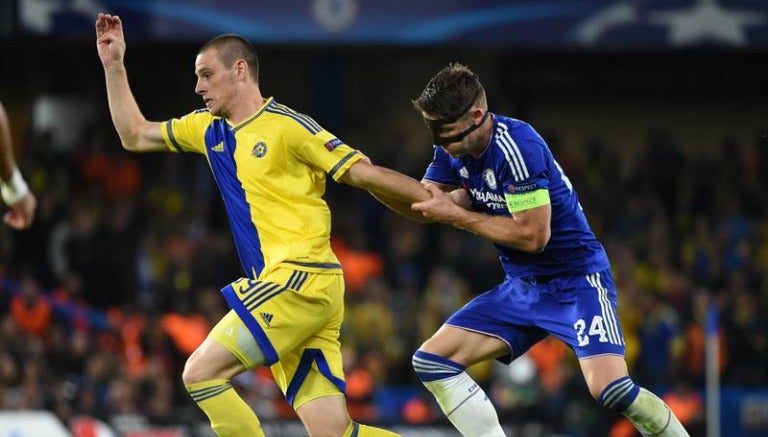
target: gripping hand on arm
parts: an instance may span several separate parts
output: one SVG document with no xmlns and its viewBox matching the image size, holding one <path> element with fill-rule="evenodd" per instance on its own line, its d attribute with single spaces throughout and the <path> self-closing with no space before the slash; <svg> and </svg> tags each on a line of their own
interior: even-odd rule
<svg viewBox="0 0 768 437">
<path fill-rule="evenodd" d="M 419 213 L 415 213 L 408 207 L 411 203 L 429 199 L 431 195 L 419 182 L 412 178 L 396 171 L 383 167 L 371 164 L 370 160 L 365 159 L 354 163 L 340 179 L 343 183 L 367 190 L 376 198 L 391 209 L 404 216 L 422 222 L 428 221 Z"/>
<path fill-rule="evenodd" d="M 412 209 L 421 213 L 429 220 L 447 223 L 459 228 L 475 233 L 495 243 L 513 247 L 524 252 L 537 253 L 543 251 L 549 241 L 550 235 L 551 205 L 547 204 L 516 213 L 511 216 L 491 215 L 471 211 L 456 202 L 467 204 L 469 198 L 463 198 L 467 193 L 461 194 L 456 192 L 446 193 L 436 186 L 431 184 L 426 184 L 427 189 L 433 194 L 431 199 L 413 204 Z"/>
<path fill-rule="evenodd" d="M 432 195 L 430 199 L 412 204 L 413 210 L 421 213 L 427 219 L 431 221 L 453 224 L 459 222 L 463 214 L 471 212 L 456 203 L 453 196 L 454 191 L 447 193 L 437 186 L 428 182 L 423 185 Z"/>
<path fill-rule="evenodd" d="M 383 204 L 400 215 L 422 223 L 432 223 L 436 221 L 428 217 L 424 214 L 411 208 L 412 203 L 406 201 L 389 198 L 383 196 L 372 192 L 371 194 Z M 466 209 L 471 209 L 471 202 L 465 189 L 461 188 L 456 189 L 454 186 L 450 185 L 437 184 L 432 182 L 428 182 L 423 180 L 422 183 L 426 189 L 430 185 L 437 185 L 441 191 L 446 192 L 452 201 L 458 205 Z"/>
<path fill-rule="evenodd" d="M 110 112 L 116 129 L 126 150 L 139 152 L 166 151 L 167 148 L 162 137 L 160 123 L 147 121 L 142 114 L 129 87 L 126 70 L 123 62 L 126 49 L 122 23 L 118 16 L 100 13 L 95 24 L 96 30 L 98 54 L 104 68 Z"/>
</svg>

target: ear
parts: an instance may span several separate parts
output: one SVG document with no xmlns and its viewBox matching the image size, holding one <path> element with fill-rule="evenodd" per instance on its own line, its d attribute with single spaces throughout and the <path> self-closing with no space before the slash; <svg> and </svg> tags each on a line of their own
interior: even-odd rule
<svg viewBox="0 0 768 437">
<path fill-rule="evenodd" d="M 240 77 L 244 77 L 249 74 L 248 73 L 248 66 L 246 61 L 242 59 L 239 59 L 235 64 L 238 76 Z"/>
<path fill-rule="evenodd" d="M 483 117 L 485 113 L 484 109 L 478 106 L 473 106 L 470 111 L 472 119 L 475 124 L 479 123 L 480 121 Z"/>
</svg>

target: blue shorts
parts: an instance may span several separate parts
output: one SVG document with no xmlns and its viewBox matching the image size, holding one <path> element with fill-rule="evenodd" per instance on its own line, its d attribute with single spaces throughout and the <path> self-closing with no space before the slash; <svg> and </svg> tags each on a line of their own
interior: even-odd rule
<svg viewBox="0 0 768 437">
<path fill-rule="evenodd" d="M 475 298 L 450 317 L 444 324 L 495 337 L 507 343 L 511 349 L 511 354 L 498 359 L 503 362 L 508 363 L 525 352 L 536 343 L 549 335 L 553 335 L 568 344 L 580 359 L 598 355 L 608 354 L 624 356 L 625 350 L 623 335 L 616 314 L 616 289 L 609 269 L 594 274 L 561 276 L 544 278 L 523 278 L 507 277 L 503 283 Z"/>
</svg>

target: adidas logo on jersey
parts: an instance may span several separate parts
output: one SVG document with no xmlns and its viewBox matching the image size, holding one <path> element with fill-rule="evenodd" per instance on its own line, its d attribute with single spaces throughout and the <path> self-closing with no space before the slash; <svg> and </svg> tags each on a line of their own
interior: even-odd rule
<svg viewBox="0 0 768 437">
<path fill-rule="evenodd" d="M 218 144 L 211 148 L 212 151 L 217 152 L 224 152 L 224 146 L 223 142 L 218 143 Z"/>
<path fill-rule="evenodd" d="M 261 317 L 264 321 L 267 327 L 271 327 L 271 322 L 273 318 L 273 315 L 268 313 L 262 312 L 260 314 Z"/>
</svg>

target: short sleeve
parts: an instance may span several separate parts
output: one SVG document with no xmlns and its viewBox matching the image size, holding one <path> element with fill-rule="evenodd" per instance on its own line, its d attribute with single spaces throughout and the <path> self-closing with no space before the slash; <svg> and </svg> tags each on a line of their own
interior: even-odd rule
<svg viewBox="0 0 768 437">
<path fill-rule="evenodd" d="M 423 179 L 441 184 L 458 186 L 462 185 L 461 180 L 452 167 L 451 164 L 450 158 L 444 150 L 440 147 L 435 147 L 433 160 L 427 168 Z"/>
<path fill-rule="evenodd" d="M 550 203 L 550 176 L 548 161 L 553 160 L 545 145 L 530 139 L 526 139 L 516 143 L 511 137 L 499 139 L 499 143 L 506 161 L 505 168 L 500 174 L 499 183 L 503 188 L 508 210 L 512 213 L 530 209 Z"/>
<path fill-rule="evenodd" d="M 349 146 L 329 132 L 321 128 L 316 131 L 298 128 L 298 132 L 294 131 L 293 135 L 296 141 L 290 141 L 289 145 L 301 161 L 321 169 L 330 175 L 334 180 L 338 180 L 353 164 L 363 159 L 363 155 Z"/>
<path fill-rule="evenodd" d="M 196 111 L 181 117 L 168 120 L 162 123 L 161 128 L 162 135 L 165 142 L 169 149 L 174 152 L 182 152 L 205 153 L 205 133 L 213 118 L 206 109 Z"/>
</svg>

